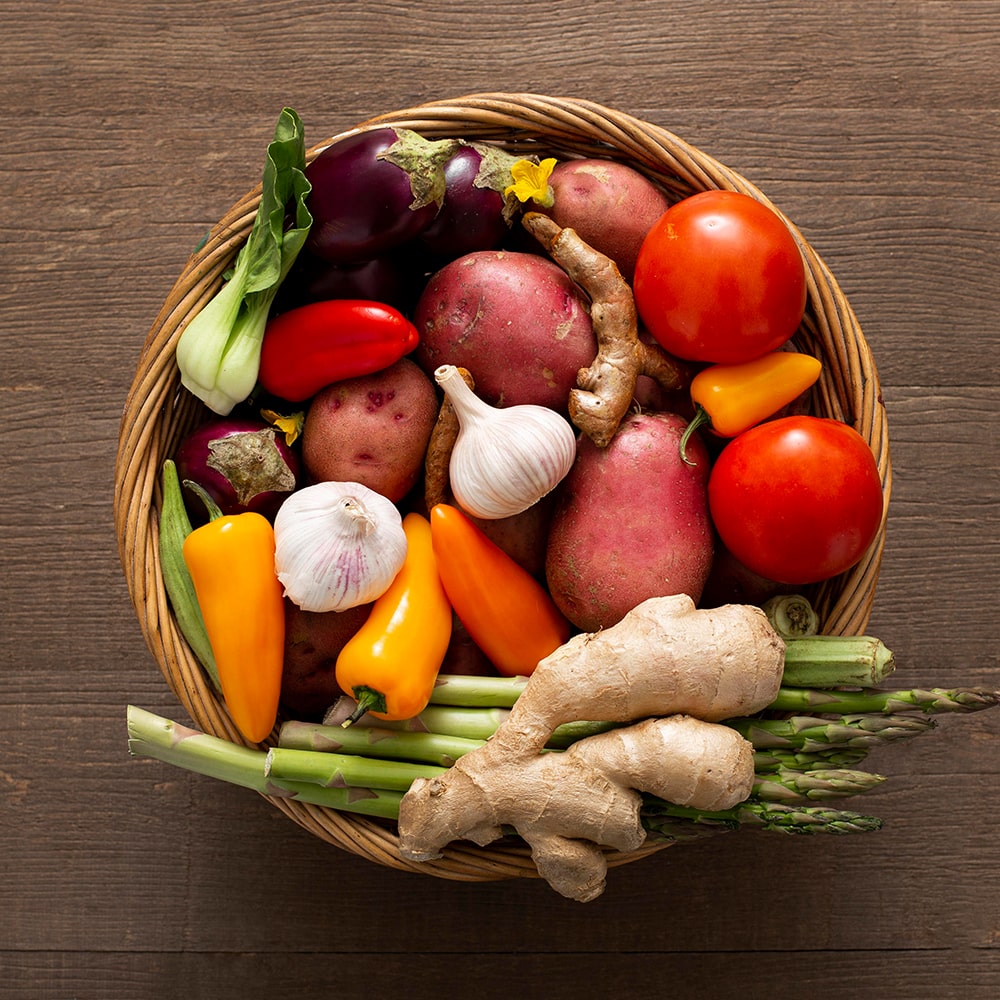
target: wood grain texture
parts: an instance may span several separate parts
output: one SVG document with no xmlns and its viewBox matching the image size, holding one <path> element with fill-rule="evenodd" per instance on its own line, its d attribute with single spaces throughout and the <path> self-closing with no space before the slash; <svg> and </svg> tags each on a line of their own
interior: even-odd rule
<svg viewBox="0 0 1000 1000">
<path fill-rule="evenodd" d="M 1000 7 L 992 0 L 704 2 L 546 0 L 510 10 L 476 0 L 275 3 L 3 0 L 4 55 L 0 71 L 3 362 L 0 366 L 0 653 L 0 998 L 132 1000 L 150 997 L 504 998 L 515 981 L 550 997 L 771 997 L 993 998 L 1000 994 L 1000 868 L 994 827 L 1000 811 L 1000 724 L 993 713 L 942 720 L 934 733 L 879 754 L 874 763 L 890 780 L 862 803 L 887 823 L 879 835 L 818 839 L 739 834 L 674 849 L 612 873 L 606 895 L 586 907 L 563 900 L 537 880 L 466 885 L 385 870 L 318 842 L 256 795 L 126 755 L 123 707 L 130 702 L 175 717 L 180 714 L 141 641 L 117 560 L 112 515 L 113 461 L 121 410 L 141 341 L 189 253 L 214 221 L 259 179 L 261 154 L 280 106 L 296 107 L 315 142 L 381 111 L 487 89 L 584 96 L 664 125 L 754 180 L 793 218 L 839 278 L 875 351 L 889 412 L 895 476 L 890 531 L 871 631 L 895 649 L 902 686 L 964 684 L 1000 687 L 996 634 L 1000 494 L 996 240 L 1000 186 Z"/>
</svg>

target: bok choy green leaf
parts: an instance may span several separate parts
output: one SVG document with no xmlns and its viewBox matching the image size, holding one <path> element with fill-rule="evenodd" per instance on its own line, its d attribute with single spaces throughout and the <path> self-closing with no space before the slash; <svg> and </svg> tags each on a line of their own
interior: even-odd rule
<svg viewBox="0 0 1000 1000">
<path fill-rule="evenodd" d="M 261 200 L 248 240 L 240 250 L 228 281 L 183 330 L 175 351 L 183 385 L 217 414 L 225 415 L 250 395 L 257 381 L 261 345 L 270 308 L 280 286 L 306 240 L 313 219 L 305 203 L 311 187 L 305 173 L 304 127 L 297 113 L 286 107 L 279 117 L 272 142 L 268 145 L 263 175 Z M 286 230 L 287 215 L 294 217 Z"/>
</svg>

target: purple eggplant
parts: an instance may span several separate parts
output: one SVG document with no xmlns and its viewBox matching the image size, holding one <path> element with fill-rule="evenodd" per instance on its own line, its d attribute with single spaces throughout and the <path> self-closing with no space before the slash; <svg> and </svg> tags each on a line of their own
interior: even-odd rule
<svg viewBox="0 0 1000 1000">
<path fill-rule="evenodd" d="M 484 156 L 483 149 L 465 145 L 449 159 L 444 168 L 446 187 L 444 202 L 436 217 L 417 238 L 417 246 L 442 261 L 456 259 L 469 253 L 497 248 L 506 236 L 509 228 L 504 216 L 504 199 L 501 193 L 482 178 L 481 171 Z"/>
<path fill-rule="evenodd" d="M 305 170 L 312 187 L 307 204 L 314 218 L 306 246 L 310 252 L 334 264 L 354 264 L 373 259 L 419 235 L 436 217 L 445 191 L 443 164 L 454 150 L 453 142 L 433 143 L 408 130 L 385 127 L 357 133 L 332 144 L 319 154 Z"/>
<path fill-rule="evenodd" d="M 387 304 L 406 314 L 413 308 L 426 279 L 425 270 L 417 259 L 401 251 L 393 251 L 372 260 L 350 265 L 333 264 L 303 250 L 298 256 L 281 287 L 272 309 L 273 315 L 314 302 L 336 299 L 363 299 Z"/>
<path fill-rule="evenodd" d="M 182 441 L 175 457 L 177 471 L 181 481 L 190 480 L 197 483 L 209 493 L 224 514 L 236 514 L 252 510 L 272 519 L 283 501 L 300 484 L 301 464 L 297 453 L 287 446 L 282 433 L 267 423 L 250 418 L 225 418 L 211 421 L 195 430 Z M 184 488 L 185 504 L 193 524 L 201 524 L 208 520 L 204 504 L 190 489 Z"/>
</svg>

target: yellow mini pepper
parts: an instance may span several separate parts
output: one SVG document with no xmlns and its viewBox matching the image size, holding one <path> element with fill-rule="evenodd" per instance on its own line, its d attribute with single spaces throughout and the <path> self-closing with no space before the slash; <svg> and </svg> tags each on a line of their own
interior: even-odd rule
<svg viewBox="0 0 1000 1000">
<path fill-rule="evenodd" d="M 722 437 L 732 438 L 771 416 L 798 397 L 817 381 L 822 367 L 821 362 L 811 355 L 790 351 L 774 351 L 748 362 L 736 364 L 714 364 L 700 371 L 691 381 L 690 392 L 696 411 L 681 440 L 681 455 L 687 463 L 686 444 L 691 434 L 699 427 L 708 425 L 712 431 Z"/>
<path fill-rule="evenodd" d="M 235 726 L 246 739 L 258 744 L 272 732 L 277 716 L 283 668 L 285 619 L 283 589 L 275 574 L 273 529 L 268 519 L 254 512 L 223 516 L 211 498 L 198 485 L 185 480 L 185 485 L 197 492 L 209 510 L 210 522 L 190 532 L 183 545 L 183 558 L 189 570 L 214 657 L 225 702 Z"/>
<path fill-rule="evenodd" d="M 342 725 L 347 728 L 367 713 L 384 720 L 404 720 L 417 716 L 427 705 L 451 639 L 453 612 L 440 580 L 428 520 L 412 512 L 403 519 L 402 526 L 407 539 L 407 552 L 403 565 L 386 591 L 374 602 L 368 619 L 342 649 L 336 663 L 336 679 L 342 690 L 351 693 L 358 704 L 357 710 Z"/>
</svg>

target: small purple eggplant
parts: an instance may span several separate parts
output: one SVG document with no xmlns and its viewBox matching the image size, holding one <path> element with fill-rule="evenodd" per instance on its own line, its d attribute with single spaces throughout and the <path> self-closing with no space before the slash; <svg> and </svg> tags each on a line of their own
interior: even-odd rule
<svg viewBox="0 0 1000 1000">
<path fill-rule="evenodd" d="M 412 309 L 425 281 L 425 273 L 420 262 L 404 251 L 389 251 L 386 255 L 357 264 L 347 265 L 333 264 L 305 251 L 300 253 L 281 287 L 272 309 L 272 316 L 306 304 L 333 299 L 363 299 L 387 304 L 406 314 Z"/>
<path fill-rule="evenodd" d="M 301 464 L 297 453 L 288 447 L 282 434 L 269 424 L 255 419 L 227 418 L 210 422 L 198 428 L 186 437 L 178 449 L 175 460 L 180 481 L 191 480 L 207 491 L 224 514 L 236 514 L 252 510 L 272 519 L 283 501 L 300 484 Z M 205 506 L 190 489 L 184 488 L 185 504 L 193 524 L 205 523 L 206 518 Z"/>
<path fill-rule="evenodd" d="M 453 260 L 472 252 L 498 248 L 510 228 L 504 216 L 504 198 L 501 191 L 483 179 L 484 148 L 470 145 L 463 147 L 450 158 L 444 168 L 446 187 L 444 202 L 437 216 L 417 238 L 417 246 L 442 260 Z"/>
<path fill-rule="evenodd" d="M 430 141 L 407 129 L 383 127 L 350 135 L 323 150 L 305 170 L 313 189 L 306 203 L 314 219 L 306 246 L 310 252 L 334 264 L 355 264 L 372 259 L 416 237 L 435 219 L 445 194 L 444 164 L 457 147 L 453 140 Z"/>
</svg>

